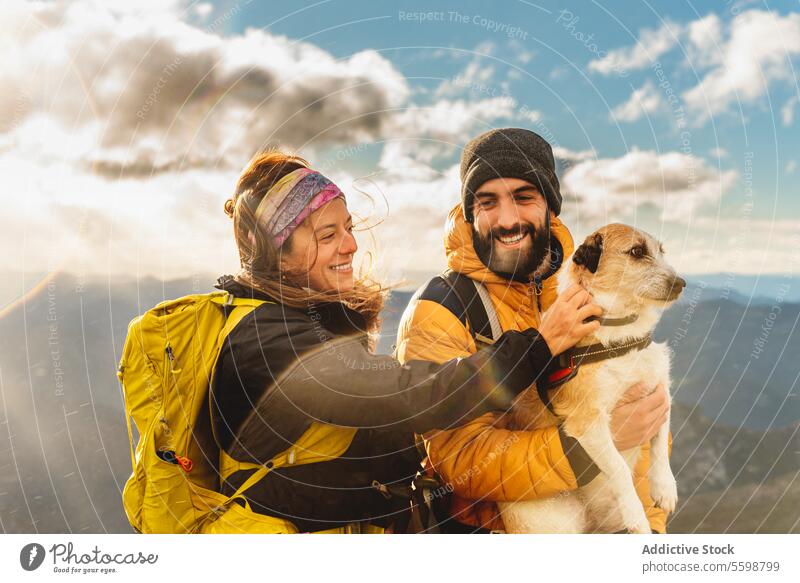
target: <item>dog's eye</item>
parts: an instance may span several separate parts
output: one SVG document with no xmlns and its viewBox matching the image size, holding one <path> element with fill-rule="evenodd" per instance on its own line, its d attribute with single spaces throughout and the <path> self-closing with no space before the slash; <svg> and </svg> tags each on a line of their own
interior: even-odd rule
<svg viewBox="0 0 800 583">
<path fill-rule="evenodd" d="M 644 249 L 640 246 L 634 246 L 629 252 L 630 255 L 635 258 L 640 258 L 644 257 Z"/>
</svg>

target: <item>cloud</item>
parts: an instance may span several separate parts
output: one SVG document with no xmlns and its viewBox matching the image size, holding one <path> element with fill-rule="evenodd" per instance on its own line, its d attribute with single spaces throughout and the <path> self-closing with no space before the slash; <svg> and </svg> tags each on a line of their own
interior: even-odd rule
<svg viewBox="0 0 800 583">
<path fill-rule="evenodd" d="M 200 2 L 202 3 L 195 4 L 193 8 L 194 13 L 200 18 L 205 19 L 212 13 L 214 8 L 212 4 L 208 2 Z"/>
<path fill-rule="evenodd" d="M 716 65 L 721 62 L 720 43 L 722 38 L 723 24 L 719 17 L 713 13 L 688 24 L 686 28 L 687 43 L 686 48 L 688 60 L 695 68 Z"/>
<path fill-rule="evenodd" d="M 498 91 L 489 84 L 495 72 L 494 67 L 482 65 L 479 58 L 475 58 L 460 73 L 453 77 L 442 81 L 433 94 L 435 98 L 448 97 L 472 92 L 479 93 L 485 93 L 492 90 Z"/>
<path fill-rule="evenodd" d="M 633 122 L 646 115 L 654 113 L 663 108 L 665 104 L 661 94 L 652 81 L 648 80 L 643 86 L 633 92 L 627 102 L 623 103 L 612 110 L 610 114 L 610 119 L 615 122 Z"/>
<path fill-rule="evenodd" d="M 726 158 L 729 156 L 729 152 L 725 149 L 720 147 L 716 147 L 709 150 L 709 155 L 715 158 Z"/>
<path fill-rule="evenodd" d="M 795 84 L 791 60 L 800 53 L 800 13 L 791 13 L 785 16 L 776 12 L 755 10 L 737 13 L 729 22 L 724 22 L 713 13 L 681 26 L 667 21 L 658 29 L 646 29 L 641 31 L 635 45 L 610 51 L 605 57 L 589 62 L 589 70 L 608 75 L 615 71 L 644 69 L 678 46 L 678 41 L 684 41 L 686 64 L 699 74 L 699 81 L 680 95 L 695 124 L 702 124 L 712 115 L 723 113 L 741 103 L 752 104 L 761 99 L 773 83 L 780 82 Z M 641 101 L 643 87 L 637 90 L 626 103 L 616 109 L 623 121 L 634 121 L 642 117 L 635 104 Z M 793 118 L 794 103 L 790 100 L 782 109 L 783 124 L 788 126 Z M 648 93 L 650 107 L 656 108 L 655 95 Z"/>
<path fill-rule="evenodd" d="M 257 148 L 276 143 L 297 147 L 356 142 L 381 136 L 392 109 L 403 104 L 410 94 L 406 80 L 387 59 L 368 49 L 341 61 L 314 45 L 252 29 L 240 35 L 225 37 L 182 21 L 178 8 L 168 6 L 153 14 L 105 8 L 105 4 L 83 1 L 71 3 L 13 3 L 1 26 L 3 52 L 0 58 L 0 81 L 5 89 L 0 97 L 0 133 L 15 133 L 33 116 L 45 116 L 72 130 L 92 132 L 96 145 L 84 162 L 107 174 L 161 172 L 184 167 L 213 166 L 239 166 Z"/>
<path fill-rule="evenodd" d="M 788 126 L 792 125 L 794 118 L 795 109 L 799 101 L 797 96 L 793 96 L 787 100 L 781 109 L 782 122 L 784 126 Z"/>
<path fill-rule="evenodd" d="M 676 269 L 682 273 L 710 273 L 719 272 L 749 274 L 796 274 L 800 268 L 800 255 L 797 251 L 800 240 L 798 236 L 796 221 L 791 219 L 755 219 L 745 213 L 740 217 L 702 217 L 693 222 L 691 232 L 673 236 L 666 243 L 668 253 L 673 256 Z"/>
<path fill-rule="evenodd" d="M 18 195 L 4 199 L 4 219 L 0 237 L 0 245 L 17 250 L 0 256 L 0 270 L 47 271 L 61 269 L 80 274 L 152 275 L 169 279 L 197 272 L 206 273 L 235 268 L 238 264 L 231 228 L 231 222 L 222 210 L 223 203 L 232 191 L 238 172 L 215 169 L 198 169 L 177 173 L 162 173 L 145 180 L 110 180 L 89 173 L 69 162 L 33 160 L 27 156 L 8 154 L 0 156 L 0 168 L 9 189 Z"/>
<path fill-rule="evenodd" d="M 489 129 L 489 122 L 497 119 L 512 117 L 515 113 L 516 101 L 508 95 L 475 101 L 442 99 L 429 105 L 412 104 L 397 113 L 390 121 L 391 128 L 390 136 L 426 136 L 436 139 L 447 140 L 454 139 L 467 140 L 476 128 L 482 131 Z"/>
<path fill-rule="evenodd" d="M 569 70 L 565 67 L 561 66 L 557 66 L 548 73 L 548 79 L 552 81 L 559 81 L 565 79 L 569 76 Z"/>
<path fill-rule="evenodd" d="M 496 120 L 513 117 L 517 102 L 512 98 L 505 96 L 474 101 L 441 99 L 428 105 L 412 104 L 396 113 L 388 124 L 387 135 L 392 136 L 386 142 L 378 164 L 380 168 L 393 173 L 400 173 L 402 176 L 439 173 L 433 166 L 435 162 L 451 157 L 469 139 L 493 127 Z"/>
<path fill-rule="evenodd" d="M 536 52 L 528 49 L 525 44 L 516 39 L 511 39 L 508 43 L 508 48 L 516 61 L 522 65 L 528 65 L 536 56 Z"/>
<path fill-rule="evenodd" d="M 632 216 L 637 209 L 644 207 L 655 208 L 662 219 L 689 223 L 693 214 L 704 206 L 715 202 L 731 188 L 738 174 L 734 171 L 719 171 L 705 163 L 702 159 L 678 152 L 659 153 L 652 151 L 633 150 L 618 158 L 586 160 L 571 167 L 562 178 L 562 192 L 568 205 L 574 212 L 596 217 L 610 217 L 613 221 Z"/>
<path fill-rule="evenodd" d="M 602 58 L 593 60 L 588 65 L 589 70 L 595 72 L 606 75 L 621 71 L 629 71 L 642 69 L 647 67 L 661 56 L 672 49 L 678 41 L 678 37 L 682 29 L 679 25 L 667 20 L 657 29 L 644 29 L 640 30 L 635 46 L 622 48 L 610 51 Z"/>
<path fill-rule="evenodd" d="M 696 86 L 684 92 L 682 96 L 690 110 L 694 112 L 699 122 L 703 122 L 711 115 L 720 113 L 739 103 L 755 103 L 765 94 L 771 84 L 778 81 L 794 82 L 791 59 L 800 53 L 800 14 L 794 13 L 784 16 L 774 12 L 751 10 L 737 15 L 728 26 L 727 40 L 721 43 L 721 50 L 718 58 L 706 59 L 715 65 L 704 76 Z M 699 37 L 690 39 L 699 52 L 708 49 L 708 43 Z"/>
</svg>

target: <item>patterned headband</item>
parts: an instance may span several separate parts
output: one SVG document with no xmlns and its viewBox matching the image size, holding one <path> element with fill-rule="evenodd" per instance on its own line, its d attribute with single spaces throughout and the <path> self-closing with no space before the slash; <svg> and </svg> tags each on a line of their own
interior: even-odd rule
<svg viewBox="0 0 800 583">
<path fill-rule="evenodd" d="M 305 168 L 300 168 L 284 176 L 271 187 L 258 205 L 255 215 L 256 225 L 266 230 L 272 238 L 276 247 L 280 247 L 292 233 L 309 215 L 337 197 L 344 197 L 342 191 L 330 180 L 318 172 Z"/>
</svg>

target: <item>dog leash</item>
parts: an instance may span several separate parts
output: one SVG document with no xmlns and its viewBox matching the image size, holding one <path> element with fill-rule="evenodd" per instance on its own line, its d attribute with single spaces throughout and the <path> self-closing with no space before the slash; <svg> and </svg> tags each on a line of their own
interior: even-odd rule
<svg viewBox="0 0 800 583">
<path fill-rule="evenodd" d="M 642 350 L 651 344 L 653 337 L 649 334 L 633 341 L 605 345 L 598 343 L 583 347 L 569 349 L 551 361 L 551 365 L 546 369 L 544 382 L 536 382 L 537 391 L 541 400 L 552 414 L 557 416 L 553 408 L 548 391 L 565 383 L 576 376 L 581 365 L 594 363 L 613 358 L 617 358 L 636 350 Z"/>
</svg>

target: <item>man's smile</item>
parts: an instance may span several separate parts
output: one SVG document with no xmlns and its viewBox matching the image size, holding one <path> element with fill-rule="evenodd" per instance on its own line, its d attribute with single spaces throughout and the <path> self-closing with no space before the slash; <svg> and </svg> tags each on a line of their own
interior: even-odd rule
<svg viewBox="0 0 800 583">
<path fill-rule="evenodd" d="M 512 235 L 499 235 L 494 237 L 496 241 L 500 242 L 503 247 L 514 248 L 519 248 L 527 236 L 528 238 L 528 232 L 522 232 Z"/>
</svg>

